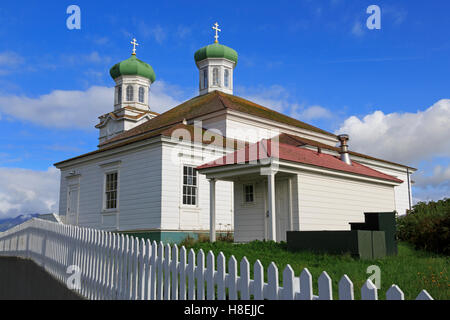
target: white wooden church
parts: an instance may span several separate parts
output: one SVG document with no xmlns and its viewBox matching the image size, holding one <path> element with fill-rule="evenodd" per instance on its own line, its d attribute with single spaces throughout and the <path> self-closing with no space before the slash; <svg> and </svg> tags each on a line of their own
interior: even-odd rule
<svg viewBox="0 0 450 320">
<path fill-rule="evenodd" d="M 61 171 L 59 213 L 64 223 L 135 234 L 141 233 L 154 240 L 178 242 L 188 235 L 206 233 L 214 241 L 218 232 L 234 231 L 235 242 L 247 242 L 257 239 L 284 241 L 288 230 L 350 230 L 349 222 L 364 222 L 364 212 L 382 212 L 395 210 L 402 215 L 411 205 L 411 175 L 416 169 L 400 164 L 354 152 L 349 149 L 347 135 L 336 135 L 247 100 L 233 95 L 234 72 L 238 59 L 237 51 L 218 43 L 217 25 L 215 43 L 199 49 L 194 56 L 199 72 L 199 95 L 161 114 L 152 111 L 149 102 L 151 85 L 155 80 L 155 74 L 151 66 L 136 57 L 136 39 L 132 43 L 134 47 L 131 57 L 113 66 L 109 72 L 116 83 L 113 110 L 99 117 L 99 144 L 97 150 L 54 164 Z"/>
</svg>

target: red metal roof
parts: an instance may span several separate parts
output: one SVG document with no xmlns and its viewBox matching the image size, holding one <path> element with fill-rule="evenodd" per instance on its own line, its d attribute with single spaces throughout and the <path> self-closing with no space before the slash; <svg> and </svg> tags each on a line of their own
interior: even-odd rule
<svg viewBox="0 0 450 320">
<path fill-rule="evenodd" d="M 403 181 L 392 176 L 385 174 L 354 161 L 349 165 L 339 159 L 338 157 L 314 151 L 300 147 L 279 142 L 275 140 L 268 140 L 264 139 L 259 142 L 249 145 L 242 149 L 228 154 L 223 157 L 197 167 L 199 170 L 208 168 L 219 167 L 235 164 L 257 162 L 262 163 L 272 157 L 276 159 L 305 164 L 323 168 L 345 172 L 380 179 L 387 180 L 399 183 L 402 183 Z"/>
</svg>

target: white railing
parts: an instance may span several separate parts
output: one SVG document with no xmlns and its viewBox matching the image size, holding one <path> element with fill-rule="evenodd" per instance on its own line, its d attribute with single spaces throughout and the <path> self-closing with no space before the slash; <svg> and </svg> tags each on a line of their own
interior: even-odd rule
<svg viewBox="0 0 450 320">
<path fill-rule="evenodd" d="M 188 251 L 183 247 L 147 241 L 126 235 L 67 225 L 37 219 L 33 219 L 0 234 L 0 256 L 16 256 L 30 259 L 36 262 L 61 282 L 67 283 L 71 273 L 79 269 L 80 278 L 78 292 L 87 299 L 132 299 L 137 300 L 158 299 L 203 300 L 268 299 L 333 300 L 331 277 L 324 271 L 318 279 L 318 295 L 313 294 L 313 278 L 306 268 L 301 272 L 300 277 L 295 277 L 293 270 L 288 264 L 283 272 L 283 287 L 279 286 L 279 274 L 277 266 L 272 262 L 267 269 L 267 282 L 264 281 L 265 270 L 258 259 L 253 267 L 253 280 L 250 276 L 250 264 L 244 256 L 240 263 L 240 274 L 238 274 L 238 261 L 232 256 L 227 261 L 222 251 L 216 258 L 211 251 L 206 256 L 201 249 L 196 254 L 192 249 Z M 339 282 L 338 300 L 354 300 L 354 291 L 352 282 L 345 274 Z M 367 280 L 361 289 L 361 299 L 366 300 L 378 300 L 378 290 L 371 281 Z M 404 300 L 404 294 L 398 286 L 394 285 L 386 293 L 387 300 Z M 426 290 L 422 290 L 416 299 L 425 300 L 433 300 Z"/>
</svg>

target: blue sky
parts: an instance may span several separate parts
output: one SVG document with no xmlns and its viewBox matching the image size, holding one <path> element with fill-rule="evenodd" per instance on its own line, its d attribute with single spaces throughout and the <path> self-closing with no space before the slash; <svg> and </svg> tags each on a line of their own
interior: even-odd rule
<svg viewBox="0 0 450 320">
<path fill-rule="evenodd" d="M 0 173 L 0 216 L 26 211 L 55 210 L 58 189 L 57 172 L 52 168 L 52 163 L 96 149 L 98 134 L 94 126 L 99 115 L 113 109 L 110 89 L 114 84 L 109 75 L 109 68 L 117 62 L 127 58 L 131 52 L 130 40 L 135 36 L 140 44 L 136 56 L 152 65 L 157 75 L 151 99 L 152 109 L 161 112 L 197 94 L 198 73 L 193 58 L 194 51 L 214 41 L 211 25 L 218 20 L 222 31 L 218 41 L 235 49 L 240 56 L 235 72 L 235 93 L 332 132 L 347 131 L 351 136 L 351 147 L 356 150 L 419 168 L 414 195 L 416 200 L 438 199 L 450 194 L 450 145 L 448 141 L 450 122 L 450 26 L 448 1 L 365 1 L 333 0 L 264 2 L 260 1 L 135 1 L 130 5 L 125 2 L 99 1 L 17 1 L 0 3 Z M 68 30 L 66 26 L 66 9 L 71 3 L 81 7 L 81 30 Z M 368 30 L 366 8 L 373 3 L 381 7 L 381 30 Z M 29 177 L 47 180 L 47 199 L 42 203 L 42 187 L 30 186 Z"/>
</svg>

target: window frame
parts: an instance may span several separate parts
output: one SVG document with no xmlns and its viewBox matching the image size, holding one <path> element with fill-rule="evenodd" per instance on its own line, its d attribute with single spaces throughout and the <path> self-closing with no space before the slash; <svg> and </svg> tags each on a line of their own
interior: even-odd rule
<svg viewBox="0 0 450 320">
<path fill-rule="evenodd" d="M 212 69 L 212 86 L 215 87 L 219 87 L 221 86 L 220 75 L 221 77 L 220 67 L 218 66 L 213 66 Z M 215 77 L 214 72 L 217 71 L 217 77 Z M 217 83 L 215 83 L 215 79 L 217 79 Z"/>
<path fill-rule="evenodd" d="M 256 190 L 255 183 L 243 183 L 242 186 L 242 203 L 244 206 L 247 205 L 254 205 L 256 202 L 255 198 L 256 194 Z M 247 192 L 246 187 L 247 187 L 250 186 L 252 187 L 252 194 L 251 192 L 252 197 L 252 201 L 247 201 Z"/>
<path fill-rule="evenodd" d="M 202 89 L 204 89 L 208 88 L 208 69 L 206 68 L 203 69 L 203 74 Z"/>
<path fill-rule="evenodd" d="M 182 164 L 181 169 L 181 197 L 180 202 L 182 207 L 189 208 L 198 208 L 199 206 L 199 174 L 197 170 L 196 169 L 196 165 L 188 164 Z M 195 185 L 191 184 L 185 184 L 185 168 L 191 168 L 194 170 L 195 174 L 195 179 L 196 183 Z M 195 188 L 195 194 L 186 194 L 186 196 L 194 197 L 194 204 L 185 202 L 185 187 L 188 187 Z"/>
<path fill-rule="evenodd" d="M 138 102 L 141 103 L 145 103 L 145 88 L 142 86 L 140 86 L 138 90 Z M 142 96 L 142 101 L 141 98 L 141 94 Z"/>
<path fill-rule="evenodd" d="M 134 100 L 134 87 L 131 85 L 127 85 L 126 90 L 126 101 L 129 102 L 133 102 Z M 130 93 L 129 90 L 129 89 L 131 89 Z"/>
<path fill-rule="evenodd" d="M 117 103 L 116 103 L 117 105 L 122 103 L 122 86 L 117 86 Z"/>
<path fill-rule="evenodd" d="M 111 170 L 109 170 L 104 173 L 104 181 L 103 202 L 103 211 L 107 212 L 116 211 L 118 210 L 119 206 L 119 170 L 115 169 Z M 114 174 L 116 174 L 116 188 L 112 190 L 107 191 L 108 181 L 108 176 Z M 108 208 L 107 201 L 108 203 L 108 197 L 107 193 L 109 192 L 115 192 L 115 207 Z"/>
<path fill-rule="evenodd" d="M 224 71 L 224 87 L 226 88 L 230 88 L 230 70 L 227 68 L 225 68 Z"/>
</svg>

